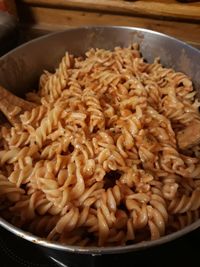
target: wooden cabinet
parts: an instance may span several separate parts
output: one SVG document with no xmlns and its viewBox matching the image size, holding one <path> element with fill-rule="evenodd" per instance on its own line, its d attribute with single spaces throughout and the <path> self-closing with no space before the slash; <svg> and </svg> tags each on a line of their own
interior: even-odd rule
<svg viewBox="0 0 200 267">
<path fill-rule="evenodd" d="M 15 0 L 17 12 L 22 28 L 26 33 L 27 39 L 48 32 L 65 29 L 68 27 L 73 27 L 87 25 L 116 25 L 141 27 L 158 31 L 174 36 L 200 48 L 200 2 L 183 3 L 173 0 L 149 0 L 135 1 L 113 0 Z"/>
</svg>

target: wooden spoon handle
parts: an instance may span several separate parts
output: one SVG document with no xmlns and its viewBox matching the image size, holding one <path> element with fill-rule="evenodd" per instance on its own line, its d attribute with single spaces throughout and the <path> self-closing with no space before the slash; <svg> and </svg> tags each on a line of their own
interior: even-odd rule
<svg viewBox="0 0 200 267">
<path fill-rule="evenodd" d="M 1 100 L 6 99 L 9 104 L 13 106 L 18 106 L 24 110 L 24 111 L 29 110 L 31 110 L 35 105 L 32 103 L 16 96 L 17 95 L 14 95 L 9 91 L 4 88 L 5 87 L 0 86 L 0 101 L 3 101 Z"/>
<path fill-rule="evenodd" d="M 181 131 L 177 133 L 177 140 L 179 148 L 183 150 L 191 147 L 200 143 L 200 121 L 196 120 L 195 120 L 191 122 L 186 128 Z"/>
<path fill-rule="evenodd" d="M 0 88 L 0 109 L 7 118 L 12 125 L 19 122 L 19 114 L 25 111 L 29 111 L 36 106 L 35 105 L 35 104 L 20 98 L 14 95 L 3 87 L 1 85 Z"/>
</svg>

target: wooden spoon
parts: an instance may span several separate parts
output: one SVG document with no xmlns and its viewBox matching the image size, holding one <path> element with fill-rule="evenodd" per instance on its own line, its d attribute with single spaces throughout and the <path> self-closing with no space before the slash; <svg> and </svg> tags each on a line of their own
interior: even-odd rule
<svg viewBox="0 0 200 267">
<path fill-rule="evenodd" d="M 35 104 L 20 98 L 14 95 L 3 87 L 1 85 L 0 88 L 0 109 L 2 112 L 6 117 L 11 124 L 14 125 L 20 121 L 19 116 L 19 114 L 25 112 L 23 111 L 28 111 L 33 110 L 31 109 L 35 107 Z"/>
<path fill-rule="evenodd" d="M 14 95 L 3 87 L 1 85 L 0 87 L 0 109 L 12 125 L 16 125 L 15 124 L 20 122 L 19 115 L 25 111 L 29 111 L 33 109 L 35 106 L 35 104 L 20 98 Z M 189 148 L 200 143 L 200 121 L 196 120 L 194 120 L 183 130 L 179 131 L 177 134 L 177 139 L 178 145 L 181 150 L 184 150 Z"/>
</svg>

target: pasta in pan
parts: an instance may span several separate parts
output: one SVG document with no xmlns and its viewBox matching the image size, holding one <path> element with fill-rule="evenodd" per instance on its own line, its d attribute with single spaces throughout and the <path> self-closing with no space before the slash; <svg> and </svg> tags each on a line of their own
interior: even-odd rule
<svg viewBox="0 0 200 267">
<path fill-rule="evenodd" d="M 199 103 L 195 96 L 191 80 L 185 74 L 163 67 L 157 58 L 152 64 L 145 62 L 139 51 L 139 47 L 135 44 L 127 48 L 116 47 L 113 51 L 98 49 L 91 49 L 83 57 L 74 57 L 67 52 L 54 73 L 44 72 L 40 79 L 38 93 L 28 93 L 27 99 L 38 104 L 35 108 L 20 115 L 20 122 L 13 127 L 2 125 L 0 133 L 0 215 L 13 224 L 42 237 L 65 244 L 87 246 L 113 246 L 131 244 L 145 240 L 154 240 L 164 235 L 183 228 L 200 217 L 200 171 L 199 146 L 181 152 L 177 146 L 176 133 L 194 120 L 200 120 Z"/>
</svg>

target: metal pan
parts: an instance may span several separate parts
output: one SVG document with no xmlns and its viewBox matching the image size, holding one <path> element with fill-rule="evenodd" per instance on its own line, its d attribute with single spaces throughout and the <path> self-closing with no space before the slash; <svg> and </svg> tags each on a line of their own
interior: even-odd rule
<svg viewBox="0 0 200 267">
<path fill-rule="evenodd" d="M 0 84 L 8 88 L 17 95 L 21 96 L 29 90 L 36 88 L 39 77 L 44 69 L 51 71 L 55 69 L 66 50 L 75 55 L 83 55 L 90 47 L 99 48 L 112 49 L 116 46 L 126 46 L 136 42 L 140 44 L 141 51 L 143 56 L 148 62 L 152 62 L 155 57 L 160 57 L 163 65 L 167 67 L 172 67 L 177 71 L 181 71 L 190 76 L 193 81 L 195 87 L 200 97 L 200 51 L 192 47 L 187 44 L 169 36 L 156 32 L 144 29 L 128 27 L 94 27 L 90 27 L 74 28 L 39 38 L 25 44 L 17 48 L 4 56 L 0 60 Z M 99 248 L 95 247 L 83 247 L 62 245 L 39 238 L 21 230 L 8 223 L 4 219 L 0 218 L 0 225 L 10 231 L 14 234 L 39 245 L 50 255 L 62 262 L 65 262 L 66 256 L 66 252 L 73 253 L 96 255 L 115 253 L 121 253 L 145 249 L 171 241 L 192 231 L 200 226 L 200 220 L 179 231 L 154 241 L 147 241 L 136 244 L 124 246 Z"/>
</svg>

